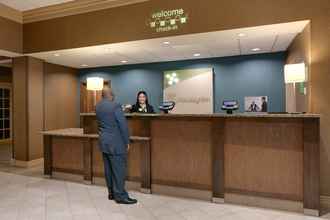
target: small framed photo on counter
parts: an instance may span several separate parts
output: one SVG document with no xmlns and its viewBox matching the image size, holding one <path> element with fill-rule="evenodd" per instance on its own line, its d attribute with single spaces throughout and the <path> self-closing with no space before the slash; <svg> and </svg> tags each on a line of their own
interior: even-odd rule
<svg viewBox="0 0 330 220">
<path fill-rule="evenodd" d="M 253 96 L 249 97 L 245 97 L 245 102 L 244 106 L 245 112 L 254 112 L 267 113 L 268 111 L 268 97 L 266 96 L 256 96 L 252 97 Z"/>
</svg>

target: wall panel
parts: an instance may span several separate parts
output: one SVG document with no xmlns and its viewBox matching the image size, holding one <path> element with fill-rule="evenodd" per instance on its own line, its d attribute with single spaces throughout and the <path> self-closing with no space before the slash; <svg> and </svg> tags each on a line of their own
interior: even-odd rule
<svg viewBox="0 0 330 220">
<path fill-rule="evenodd" d="M 79 108 L 78 104 L 79 100 L 78 91 L 78 79 L 77 74 L 75 69 L 67 67 L 46 63 L 45 64 L 44 68 L 45 80 L 44 82 L 45 86 L 45 119 L 44 121 L 46 130 L 66 128 L 75 127 L 79 127 Z"/>
</svg>

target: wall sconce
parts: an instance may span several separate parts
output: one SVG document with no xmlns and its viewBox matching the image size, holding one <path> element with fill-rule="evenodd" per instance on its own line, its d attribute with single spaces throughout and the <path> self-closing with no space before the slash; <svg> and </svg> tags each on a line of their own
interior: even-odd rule
<svg viewBox="0 0 330 220">
<path fill-rule="evenodd" d="M 88 78 L 87 79 L 87 90 L 97 91 L 101 91 L 103 89 L 104 83 L 104 79 L 100 77 L 90 77 Z"/>
<path fill-rule="evenodd" d="M 305 63 L 299 63 L 297 64 L 289 64 L 285 65 L 284 69 L 285 79 L 285 83 L 296 83 L 307 82 L 306 69 Z"/>
</svg>

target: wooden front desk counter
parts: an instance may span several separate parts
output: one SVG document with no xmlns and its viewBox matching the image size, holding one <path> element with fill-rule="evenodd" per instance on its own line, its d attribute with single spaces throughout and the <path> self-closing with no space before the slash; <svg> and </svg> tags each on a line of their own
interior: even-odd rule
<svg viewBox="0 0 330 220">
<path fill-rule="evenodd" d="M 307 214 L 318 215 L 319 211 L 319 116 L 308 114 L 274 114 L 256 115 L 242 114 L 226 115 L 222 114 L 202 115 L 145 115 L 127 114 L 133 142 L 128 157 L 128 180 L 141 182 L 141 187 L 144 192 L 156 191 L 165 188 L 173 193 L 173 188 L 179 193 L 187 192 L 195 195 L 202 192 L 215 202 L 232 201 L 240 200 L 247 204 L 298 210 L 303 211 Z M 81 114 L 82 129 L 68 129 L 44 132 L 45 174 L 51 176 L 53 171 L 82 175 L 86 181 L 92 182 L 98 177 L 103 177 L 103 167 L 102 156 L 98 149 L 98 139 L 95 114 Z"/>
</svg>

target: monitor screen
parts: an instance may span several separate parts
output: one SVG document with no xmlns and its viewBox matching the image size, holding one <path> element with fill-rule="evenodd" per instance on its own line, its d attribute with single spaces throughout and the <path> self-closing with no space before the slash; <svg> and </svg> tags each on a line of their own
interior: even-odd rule
<svg viewBox="0 0 330 220">
<path fill-rule="evenodd" d="M 238 102 L 235 100 L 226 100 L 224 101 L 223 102 L 223 106 L 229 107 L 238 105 Z"/>
</svg>

